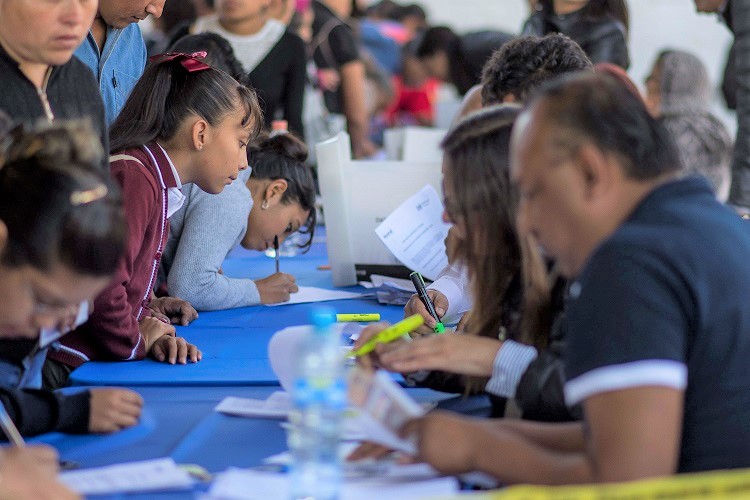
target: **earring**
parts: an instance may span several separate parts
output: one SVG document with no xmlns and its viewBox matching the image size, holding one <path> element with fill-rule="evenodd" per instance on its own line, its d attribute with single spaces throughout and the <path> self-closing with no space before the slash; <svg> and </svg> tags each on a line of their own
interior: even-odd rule
<svg viewBox="0 0 750 500">
<path fill-rule="evenodd" d="M 198 150 L 201 151 L 203 150 L 203 146 L 201 143 L 198 147 Z"/>
<path fill-rule="evenodd" d="M 269 208 L 269 204 L 268 200 L 264 200 L 261 205 L 261 209 L 265 210 Z"/>
</svg>

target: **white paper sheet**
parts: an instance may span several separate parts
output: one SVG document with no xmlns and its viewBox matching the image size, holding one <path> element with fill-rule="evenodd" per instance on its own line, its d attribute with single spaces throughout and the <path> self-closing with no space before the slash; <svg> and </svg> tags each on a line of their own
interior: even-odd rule
<svg viewBox="0 0 750 500">
<path fill-rule="evenodd" d="M 290 300 L 286 302 L 275 304 L 266 304 L 270 307 L 281 306 L 293 304 L 321 302 L 328 301 L 362 298 L 364 294 L 336 290 L 332 290 L 315 287 L 300 286 L 299 291 L 290 295 Z"/>
<path fill-rule="evenodd" d="M 457 481 L 453 478 L 412 479 L 408 477 L 394 477 L 347 481 L 343 484 L 340 496 L 341 500 L 362 500 L 386 498 L 390 500 L 411 500 L 442 495 L 449 495 L 457 493 L 458 489 Z M 285 500 L 289 498 L 289 475 L 238 469 L 232 468 L 219 475 L 212 485 L 208 498 L 218 500 Z"/>
<path fill-rule="evenodd" d="M 225 398 L 215 407 L 215 411 L 226 414 L 243 417 L 280 418 L 286 418 L 293 407 L 290 395 L 284 391 L 276 391 L 265 400 L 254 399 L 235 397 L 230 396 Z"/>
<path fill-rule="evenodd" d="M 190 488 L 193 482 L 188 473 L 177 466 L 173 459 L 169 458 L 158 459 L 113 465 L 104 467 L 64 472 L 59 475 L 60 481 L 75 491 L 83 495 L 89 495 L 173 490 Z"/>
<path fill-rule="evenodd" d="M 450 226 L 442 221 L 443 206 L 434 188 L 427 185 L 403 203 L 382 222 L 376 229 L 378 237 L 400 262 L 409 268 L 419 272 L 426 278 L 434 281 L 448 263 L 444 241 Z"/>
</svg>

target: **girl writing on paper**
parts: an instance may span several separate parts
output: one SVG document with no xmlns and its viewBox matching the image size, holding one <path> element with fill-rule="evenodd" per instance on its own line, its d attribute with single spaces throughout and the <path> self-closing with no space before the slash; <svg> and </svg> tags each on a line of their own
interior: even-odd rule
<svg viewBox="0 0 750 500">
<path fill-rule="evenodd" d="M 209 196 L 194 187 L 186 189 L 186 204 L 174 217 L 169 240 L 163 256 L 163 278 L 169 294 L 187 299 L 199 310 L 215 310 L 253 305 L 278 303 L 289 300 L 290 294 L 298 291 L 295 278 L 287 273 L 276 273 L 262 279 L 255 280 L 228 277 L 221 270 L 222 263 L 231 249 L 239 243 L 245 248 L 263 251 L 272 246 L 275 236 L 281 242 L 300 229 L 309 236 L 303 248 L 311 246 L 315 222 L 315 191 L 312 170 L 306 163 L 307 149 L 304 143 L 291 134 L 284 133 L 263 138 L 248 150 L 249 168 L 219 196 Z"/>
</svg>

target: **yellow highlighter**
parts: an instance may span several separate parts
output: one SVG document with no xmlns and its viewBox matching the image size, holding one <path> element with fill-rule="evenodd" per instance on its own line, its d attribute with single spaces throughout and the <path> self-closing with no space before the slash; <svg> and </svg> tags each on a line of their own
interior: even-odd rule
<svg viewBox="0 0 750 500">
<path fill-rule="evenodd" d="M 360 348 L 349 353 L 349 355 L 358 357 L 372 352 L 378 344 L 391 342 L 398 339 L 419 327 L 424 323 L 424 319 L 420 314 L 415 314 L 383 330 L 373 337 Z"/>
<path fill-rule="evenodd" d="M 369 322 L 380 321 L 380 313 L 356 313 L 354 314 L 336 314 L 336 322 Z"/>
</svg>

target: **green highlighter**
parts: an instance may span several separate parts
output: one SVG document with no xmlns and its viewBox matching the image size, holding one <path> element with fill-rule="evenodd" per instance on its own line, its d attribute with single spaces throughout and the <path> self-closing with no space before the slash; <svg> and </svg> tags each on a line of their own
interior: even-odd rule
<svg viewBox="0 0 750 500">
<path fill-rule="evenodd" d="M 421 315 L 415 314 L 383 330 L 373 337 L 360 348 L 347 354 L 347 356 L 362 356 L 371 352 L 375 349 L 378 344 L 392 342 L 402 337 L 422 325 L 425 322 Z"/>
</svg>

